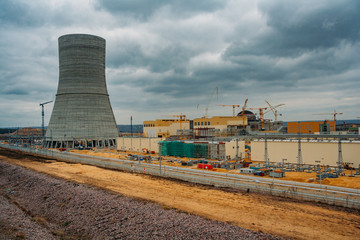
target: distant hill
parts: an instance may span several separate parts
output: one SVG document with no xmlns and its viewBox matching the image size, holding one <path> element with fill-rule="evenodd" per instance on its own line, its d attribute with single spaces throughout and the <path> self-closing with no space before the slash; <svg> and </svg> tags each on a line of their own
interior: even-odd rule
<svg viewBox="0 0 360 240">
<path fill-rule="evenodd" d="M 13 128 L 0 128 L 0 134 L 7 134 L 15 132 L 17 129 Z"/>
<path fill-rule="evenodd" d="M 131 125 L 118 125 L 118 128 L 121 133 L 131 133 Z M 132 126 L 133 130 L 133 133 L 142 133 L 143 131 L 143 125 L 141 124 L 137 124 L 139 125 L 134 125 Z"/>
<path fill-rule="evenodd" d="M 338 120 L 336 121 L 336 125 L 343 125 L 345 121 L 345 124 L 360 124 L 360 119 L 354 119 L 352 120 Z M 317 122 L 321 122 L 324 120 L 308 120 L 306 121 L 294 121 L 283 122 L 283 125 L 286 126 L 288 122 L 311 122 L 309 121 Z"/>
<path fill-rule="evenodd" d="M 0 128 L 0 134 L 7 134 L 15 132 L 18 129 L 24 129 L 21 127 L 17 128 Z M 131 133 L 131 125 L 118 125 L 118 128 L 121 133 Z M 143 131 L 143 125 L 141 124 L 135 124 L 137 125 L 133 125 L 133 133 L 142 133 Z M 37 129 L 41 129 L 41 127 L 31 127 Z M 47 129 L 47 127 L 44 128 Z"/>
</svg>

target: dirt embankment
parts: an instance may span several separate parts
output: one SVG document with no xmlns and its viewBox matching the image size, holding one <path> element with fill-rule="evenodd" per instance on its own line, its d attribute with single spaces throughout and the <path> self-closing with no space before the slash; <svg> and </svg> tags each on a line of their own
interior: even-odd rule
<svg viewBox="0 0 360 240">
<path fill-rule="evenodd" d="M 174 209 L 164 209 L 158 204 L 137 200 L 84 185 L 55 178 L 4 162 L 0 160 L 0 239 L 278 239 L 267 234 L 260 233 L 217 221 L 213 221 L 191 214 L 180 212 Z"/>
<path fill-rule="evenodd" d="M 28 159 L 24 156 L 8 158 L 0 156 L 0 160 L 20 165 L 37 171 L 46 173 L 80 183 L 89 184 L 127 196 L 159 203 L 166 208 L 172 208 L 198 215 L 211 219 L 230 223 L 234 225 L 257 231 L 261 231 L 286 238 L 299 239 L 352 239 L 360 237 L 360 212 L 355 210 L 333 207 L 322 204 L 309 203 L 275 197 L 267 195 L 249 194 L 237 191 L 230 192 L 217 189 L 150 177 L 150 176 L 113 171 L 85 165 L 75 164 L 69 164 L 61 162 L 43 160 L 37 163 L 35 158 Z"/>
</svg>

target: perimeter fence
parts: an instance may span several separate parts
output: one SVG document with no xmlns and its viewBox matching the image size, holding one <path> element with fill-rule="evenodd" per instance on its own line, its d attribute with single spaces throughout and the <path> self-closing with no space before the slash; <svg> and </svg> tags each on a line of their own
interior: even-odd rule
<svg viewBox="0 0 360 240">
<path fill-rule="evenodd" d="M 232 174 L 185 168 L 160 165 L 128 160 L 102 157 L 79 154 L 41 149 L 26 148 L 18 146 L 4 144 L 0 144 L 1 147 L 18 150 L 59 160 L 74 163 L 78 163 L 96 166 L 106 168 L 153 175 L 156 176 L 166 177 L 207 185 L 245 190 L 251 192 L 264 193 L 272 195 L 308 201 L 320 202 L 338 206 L 360 209 L 360 190 L 358 189 L 340 187 L 307 183 L 288 181 L 276 179 L 255 177 L 237 174 Z"/>
</svg>

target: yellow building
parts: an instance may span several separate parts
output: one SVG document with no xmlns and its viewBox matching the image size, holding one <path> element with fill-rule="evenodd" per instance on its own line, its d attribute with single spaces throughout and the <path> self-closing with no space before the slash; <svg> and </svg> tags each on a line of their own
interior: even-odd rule
<svg viewBox="0 0 360 240">
<path fill-rule="evenodd" d="M 144 121 L 143 124 L 143 129 L 144 137 L 166 137 L 180 135 L 177 130 L 183 130 L 181 131 L 189 130 L 190 128 L 190 120 L 184 119 L 180 121 L 180 119 L 157 119 L 154 121 Z"/>
<path fill-rule="evenodd" d="M 230 134 L 233 132 L 237 132 L 242 129 L 246 126 L 248 125 L 247 117 L 245 116 L 213 116 L 215 117 L 207 118 L 197 118 L 193 120 L 193 126 L 194 132 L 196 136 L 212 136 L 226 134 Z"/>
<path fill-rule="evenodd" d="M 325 132 L 329 132 L 336 131 L 336 122 L 334 121 L 308 121 L 306 122 L 288 122 L 287 125 L 287 132 L 290 133 L 306 133 Z"/>
</svg>

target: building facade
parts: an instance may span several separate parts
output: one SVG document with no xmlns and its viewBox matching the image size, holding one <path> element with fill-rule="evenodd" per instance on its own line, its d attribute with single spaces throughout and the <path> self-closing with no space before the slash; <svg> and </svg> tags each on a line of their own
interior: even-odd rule
<svg viewBox="0 0 360 240">
<path fill-rule="evenodd" d="M 287 133 L 318 133 L 316 132 L 325 133 L 329 133 L 333 131 L 336 131 L 336 122 L 334 121 L 309 121 L 305 122 L 288 122 L 287 125 Z"/>
<path fill-rule="evenodd" d="M 190 120 L 184 119 L 186 120 L 174 119 L 157 119 L 153 121 L 144 121 L 143 124 L 143 129 L 144 137 L 153 137 L 166 138 L 172 136 L 177 136 L 182 135 L 182 132 L 190 130 Z"/>
<path fill-rule="evenodd" d="M 215 116 L 210 118 L 195 118 L 193 121 L 193 127 L 194 135 L 198 137 L 214 136 L 222 136 L 235 135 L 245 128 L 248 124 L 247 117 L 245 116 Z"/>
</svg>

